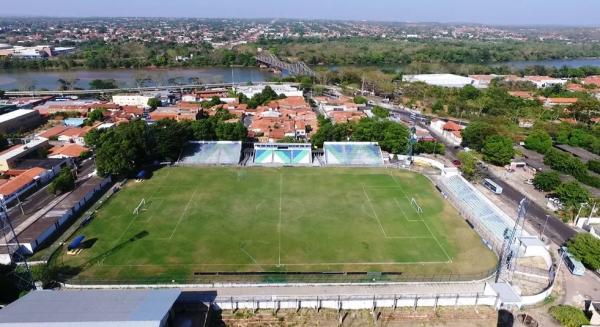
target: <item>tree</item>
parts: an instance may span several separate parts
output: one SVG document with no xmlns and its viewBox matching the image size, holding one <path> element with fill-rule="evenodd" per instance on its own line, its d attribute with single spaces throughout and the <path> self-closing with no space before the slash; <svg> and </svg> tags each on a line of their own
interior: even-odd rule
<svg viewBox="0 0 600 327">
<path fill-rule="evenodd" d="M 63 193 L 74 189 L 75 185 L 75 179 L 72 172 L 67 166 L 61 169 L 59 174 L 49 186 L 49 191 L 55 194 L 59 193 Z"/>
<path fill-rule="evenodd" d="M 474 121 L 469 124 L 462 132 L 463 145 L 469 147 L 478 151 L 482 150 L 484 143 L 487 137 L 497 134 L 496 128 L 490 124 L 486 122 L 478 121 Z"/>
<path fill-rule="evenodd" d="M 515 152 L 513 146 L 512 140 L 510 138 L 496 135 L 486 138 L 482 151 L 484 160 L 493 164 L 501 166 L 509 164 L 513 157 Z"/>
<path fill-rule="evenodd" d="M 246 138 L 247 134 L 247 130 L 245 126 L 240 122 L 234 123 L 222 122 L 218 122 L 216 126 L 216 135 L 219 140 L 236 141 L 242 140 Z"/>
<path fill-rule="evenodd" d="M 477 159 L 471 152 L 463 151 L 462 151 L 457 154 L 458 158 L 461 163 L 461 164 L 460 168 L 464 175 L 467 179 L 470 179 L 475 176 Z"/>
<path fill-rule="evenodd" d="M 428 141 L 419 141 L 421 142 L 417 142 L 414 146 L 414 152 L 418 154 L 423 153 L 434 154 L 441 154 L 441 155 L 445 154 L 445 147 L 443 143 Z"/>
<path fill-rule="evenodd" d="M 153 109 L 155 109 L 159 107 L 162 103 L 160 99 L 156 98 L 153 97 L 148 100 L 147 105 Z"/>
<path fill-rule="evenodd" d="M 355 104 L 359 104 L 363 105 L 368 103 L 368 99 L 362 96 L 355 96 L 353 100 Z"/>
<path fill-rule="evenodd" d="M 86 122 L 87 125 L 91 125 L 93 122 L 98 121 L 102 121 L 104 118 L 104 110 L 102 109 L 95 109 L 91 111 L 87 117 Z"/>
<path fill-rule="evenodd" d="M 119 87 L 114 79 L 104 79 L 106 80 L 98 79 L 94 79 L 96 80 L 92 80 L 89 84 L 91 89 L 116 89 Z"/>
<path fill-rule="evenodd" d="M 567 244 L 569 252 L 573 255 L 585 265 L 590 268 L 594 270 L 600 270 L 600 239 L 599 239 L 588 233 L 579 233 L 573 238 Z"/>
<path fill-rule="evenodd" d="M 0 90 L 0 99 L 3 99 L 5 94 L 5 91 L 4 90 Z"/>
<path fill-rule="evenodd" d="M 384 119 L 388 118 L 390 115 L 389 110 L 381 107 L 379 106 L 374 106 L 372 110 L 373 115 L 377 118 Z"/>
<path fill-rule="evenodd" d="M 471 85 L 465 85 L 459 92 L 459 97 L 463 100 L 474 100 L 478 98 L 481 94 L 480 90 Z"/>
<path fill-rule="evenodd" d="M 436 113 L 444 111 L 444 105 L 442 101 L 440 100 L 435 100 L 437 101 L 433 104 L 431 109 L 433 113 Z"/>
<path fill-rule="evenodd" d="M 580 327 L 583 325 L 588 325 L 589 321 L 583 311 L 575 307 L 567 305 L 559 305 L 550 308 L 549 312 L 555 320 L 556 319 L 562 326 L 569 327 Z"/>
<path fill-rule="evenodd" d="M 105 132 L 100 136 L 96 153 L 96 163 L 98 171 L 102 176 L 111 175 L 121 175 L 131 173 L 153 158 L 155 146 L 153 131 L 145 122 L 137 120 L 126 124 L 122 124 Z"/>
<path fill-rule="evenodd" d="M 536 129 L 527 137 L 524 143 L 526 148 L 537 152 L 543 154 L 547 152 L 552 146 L 552 139 L 549 134 L 545 131 L 541 129 Z"/>
<path fill-rule="evenodd" d="M 567 153 L 556 149 L 549 149 L 546 153 L 544 157 L 544 163 L 552 168 L 552 169 L 569 174 L 577 178 L 583 178 L 587 176 L 587 169 L 585 165 L 578 159 Z"/>
<path fill-rule="evenodd" d="M 533 180 L 533 184 L 536 189 L 546 192 L 554 191 L 561 183 L 560 175 L 554 171 L 548 172 L 537 172 Z"/>
<path fill-rule="evenodd" d="M 590 194 L 587 189 L 583 188 L 579 183 L 575 181 L 564 183 L 556 188 L 555 192 L 562 203 L 566 205 L 567 207 L 574 208 L 578 207 L 581 203 L 585 203 L 589 201 Z"/>
<path fill-rule="evenodd" d="M 152 126 L 152 131 L 156 144 L 154 149 L 154 153 L 160 160 L 176 161 L 179 157 L 185 145 L 189 139 L 190 132 L 186 125 L 177 122 L 171 119 L 165 119 L 159 121 Z"/>
</svg>

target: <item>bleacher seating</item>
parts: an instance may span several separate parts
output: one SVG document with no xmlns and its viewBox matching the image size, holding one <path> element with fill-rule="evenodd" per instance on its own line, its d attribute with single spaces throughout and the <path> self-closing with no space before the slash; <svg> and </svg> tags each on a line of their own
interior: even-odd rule
<svg viewBox="0 0 600 327">
<path fill-rule="evenodd" d="M 383 158 L 381 150 L 377 143 L 367 142 L 325 142 L 324 145 L 325 158 L 327 165 L 352 166 L 384 166 Z"/>
<path fill-rule="evenodd" d="M 242 145 L 242 141 L 195 141 L 189 143 L 184 152 L 179 162 L 180 164 L 189 165 L 237 165 L 240 160 Z"/>
<path fill-rule="evenodd" d="M 312 160 L 311 144 L 255 144 L 254 164 L 259 165 L 310 165 Z"/>
<path fill-rule="evenodd" d="M 459 205 L 468 212 L 469 216 L 476 218 L 480 224 L 484 226 L 493 236 L 497 238 L 496 241 L 502 242 L 506 230 L 512 230 L 514 226 L 514 221 L 507 216 L 481 194 L 470 185 L 460 176 L 456 175 L 450 177 L 442 178 L 441 181 L 447 190 L 452 193 L 452 197 L 460 201 Z"/>
</svg>

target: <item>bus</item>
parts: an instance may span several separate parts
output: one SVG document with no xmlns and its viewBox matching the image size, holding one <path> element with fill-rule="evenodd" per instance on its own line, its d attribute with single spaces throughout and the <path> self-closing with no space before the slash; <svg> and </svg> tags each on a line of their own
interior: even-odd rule
<svg viewBox="0 0 600 327">
<path fill-rule="evenodd" d="M 560 249 L 561 256 L 564 258 L 565 265 L 566 265 L 571 273 L 576 276 L 583 276 L 585 273 L 585 269 L 584 265 L 571 254 L 569 253 L 567 248 L 563 246 Z"/>
<path fill-rule="evenodd" d="M 497 194 L 501 194 L 503 192 L 503 188 L 491 180 L 489 179 L 484 179 L 483 185 L 487 188 L 493 192 Z"/>
</svg>

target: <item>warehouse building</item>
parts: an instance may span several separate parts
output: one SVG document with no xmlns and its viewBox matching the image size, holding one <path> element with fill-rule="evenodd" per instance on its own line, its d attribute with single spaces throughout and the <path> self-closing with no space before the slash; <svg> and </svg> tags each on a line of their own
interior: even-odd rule
<svg viewBox="0 0 600 327">
<path fill-rule="evenodd" d="M 110 326 L 155 327 L 169 326 L 172 319 L 172 308 L 181 294 L 181 290 L 174 289 L 170 290 L 93 290 L 61 291 L 41 290 L 31 292 L 6 307 L 0 311 L 0 327 L 33 327 L 72 326 L 85 327 Z"/>
<path fill-rule="evenodd" d="M 43 123 L 40 115 L 38 111 L 29 109 L 20 109 L 4 114 L 0 115 L 0 133 L 5 134 L 13 133 L 14 132 L 30 130 L 39 126 Z"/>
</svg>

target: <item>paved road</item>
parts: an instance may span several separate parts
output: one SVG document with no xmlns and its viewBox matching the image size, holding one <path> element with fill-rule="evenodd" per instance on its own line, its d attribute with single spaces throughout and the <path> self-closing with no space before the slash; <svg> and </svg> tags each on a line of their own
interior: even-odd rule
<svg viewBox="0 0 600 327">
<path fill-rule="evenodd" d="M 549 218 L 544 232 L 544 236 L 550 239 L 556 244 L 560 245 L 578 233 L 559 219 L 549 214 Z M 526 218 L 530 224 L 540 234 L 544 227 L 548 213 L 540 206 L 533 201 L 529 201 L 527 207 L 527 214 Z M 494 175 L 487 170 L 484 174 L 502 187 L 503 191 L 502 196 L 504 196 L 516 205 L 526 196 L 501 179 L 503 178 Z M 449 144 L 430 131 L 432 135 L 442 142 L 446 144 L 446 157 L 452 160 L 457 160 L 457 154 L 460 150 Z M 392 112 L 400 116 L 404 119 L 410 119 L 411 113 L 400 109 L 393 109 Z M 426 125 L 419 123 L 419 126 L 430 129 Z M 417 115 L 417 118 L 422 117 Z"/>
<path fill-rule="evenodd" d="M 540 235 L 544 227 L 547 216 L 549 216 L 546 227 L 544 231 L 544 237 L 551 239 L 556 244 L 561 245 L 572 237 L 578 233 L 559 219 L 547 213 L 543 208 L 533 201 L 529 201 L 526 206 L 527 212 L 526 219 L 536 230 Z M 488 172 L 487 177 L 494 181 L 504 189 L 502 195 L 506 197 L 516 204 L 526 196 L 521 193 L 500 178 Z"/>
</svg>

